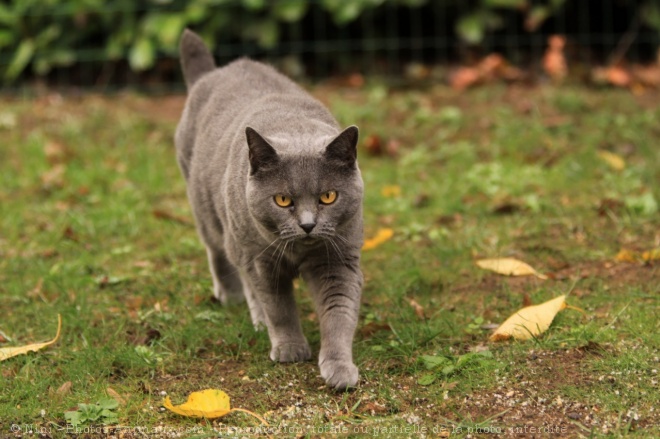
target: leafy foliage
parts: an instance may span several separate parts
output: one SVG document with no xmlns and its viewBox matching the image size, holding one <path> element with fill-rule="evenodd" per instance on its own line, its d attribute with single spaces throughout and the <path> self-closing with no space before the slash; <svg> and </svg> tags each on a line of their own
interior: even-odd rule
<svg viewBox="0 0 660 439">
<path fill-rule="evenodd" d="M 115 424 L 118 423 L 118 418 L 117 413 L 112 411 L 118 407 L 118 402 L 111 398 L 107 398 L 101 400 L 95 404 L 78 404 L 77 410 L 64 412 L 66 422 L 74 427 L 86 424 L 101 423 L 105 425 Z"/>
<path fill-rule="evenodd" d="M 345 26 L 371 11 L 387 7 L 414 8 L 429 4 L 428 0 L 211 0 L 118 0 L 110 3 L 99 0 L 72 2 L 64 0 L 12 0 L 0 3 L 0 82 L 13 83 L 24 71 L 36 76 L 45 76 L 54 69 L 85 63 L 100 65 L 126 61 L 133 72 L 141 72 L 155 67 L 159 59 L 175 57 L 179 35 L 185 27 L 194 28 L 213 49 L 217 42 L 228 43 L 252 44 L 262 49 L 273 49 L 285 36 L 285 26 L 305 20 L 311 9 L 317 9 L 330 16 L 336 25 Z M 435 5 L 447 9 L 456 36 L 469 45 L 477 46 L 483 43 L 490 33 L 505 28 L 505 16 L 513 14 L 523 19 L 525 31 L 534 32 L 573 0 L 476 0 L 466 3 L 459 0 L 437 0 Z M 641 20 L 648 27 L 660 31 L 660 6 L 652 0 L 644 0 L 637 8 Z"/>
</svg>

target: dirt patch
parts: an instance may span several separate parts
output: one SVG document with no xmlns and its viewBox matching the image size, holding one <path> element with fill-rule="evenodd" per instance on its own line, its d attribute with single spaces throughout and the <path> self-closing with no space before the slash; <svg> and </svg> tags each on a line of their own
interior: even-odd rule
<svg viewBox="0 0 660 439">
<path fill-rule="evenodd" d="M 588 346 L 584 348 L 559 351 L 529 351 L 525 357 L 513 361 L 509 366 L 516 374 L 503 374 L 496 377 L 497 387 L 466 396 L 457 409 L 461 413 L 467 413 L 475 423 L 490 419 L 482 424 L 482 433 L 495 432 L 508 437 L 576 437 L 581 434 L 588 434 L 592 430 L 606 432 L 616 423 L 616 419 L 602 418 L 599 412 L 599 407 L 584 396 L 579 399 L 572 396 L 578 394 L 587 396 L 596 379 L 590 372 L 589 360 L 598 355 L 601 348 L 596 346 Z M 468 425 L 464 420 L 453 419 L 456 423 L 455 428 L 463 424 L 465 433 Z M 575 389 L 573 393 L 566 389 Z"/>
</svg>

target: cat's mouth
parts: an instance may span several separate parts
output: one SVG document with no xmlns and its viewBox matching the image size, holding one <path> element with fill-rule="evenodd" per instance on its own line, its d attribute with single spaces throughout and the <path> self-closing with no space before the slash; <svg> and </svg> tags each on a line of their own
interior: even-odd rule
<svg viewBox="0 0 660 439">
<path fill-rule="evenodd" d="M 305 235 L 298 239 L 298 241 L 304 244 L 309 245 L 310 245 L 319 241 L 318 237 L 307 235 Z"/>
</svg>

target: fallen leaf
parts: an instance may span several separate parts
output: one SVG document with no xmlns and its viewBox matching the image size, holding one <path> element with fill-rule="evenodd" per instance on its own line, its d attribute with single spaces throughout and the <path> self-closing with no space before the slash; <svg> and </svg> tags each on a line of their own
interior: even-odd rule
<svg viewBox="0 0 660 439">
<path fill-rule="evenodd" d="M 29 352 L 35 352 L 52 344 L 56 342 L 60 336 L 62 319 L 58 313 L 58 327 L 56 335 L 54 339 L 48 342 L 38 343 L 23 346 L 15 347 L 8 347 L 0 348 L 0 361 L 3 361 L 9 358 L 19 355 L 25 354 Z"/>
<path fill-rule="evenodd" d="M 622 171 L 626 165 L 625 161 L 622 157 L 617 154 L 613 153 L 609 151 L 602 150 L 598 152 L 598 156 L 614 170 L 618 171 Z"/>
<path fill-rule="evenodd" d="M 450 84 L 453 89 L 460 91 L 464 90 L 471 86 L 476 84 L 480 81 L 481 77 L 478 69 L 469 67 L 461 67 L 452 74 L 450 78 Z"/>
<path fill-rule="evenodd" d="M 69 393 L 72 386 L 72 382 L 70 381 L 66 381 L 68 382 L 63 383 L 56 391 L 57 394 L 61 395 L 65 395 Z"/>
<path fill-rule="evenodd" d="M 397 185 L 385 185 L 381 190 L 381 195 L 384 197 L 391 197 L 389 198 L 397 197 L 401 195 L 401 187 Z"/>
<path fill-rule="evenodd" d="M 230 408 L 230 397 L 223 391 L 216 389 L 207 389 L 200 391 L 191 393 L 186 403 L 175 406 L 172 404 L 169 395 L 164 399 L 163 406 L 173 412 L 187 417 L 204 418 L 210 419 L 222 417 L 232 412 L 240 411 L 248 414 L 260 420 L 264 425 L 268 426 L 268 423 L 260 416 L 250 411 L 239 408 Z"/>
<path fill-rule="evenodd" d="M 644 262 L 651 262 L 660 260 L 660 247 L 654 249 L 643 252 L 641 256 Z"/>
<path fill-rule="evenodd" d="M 394 233 L 392 229 L 388 228 L 382 228 L 377 231 L 375 238 L 366 239 L 363 245 L 362 250 L 367 251 L 375 248 L 387 241 L 392 237 Z"/>
<path fill-rule="evenodd" d="M 476 263 L 480 268 L 493 271 L 499 274 L 510 276 L 520 276 L 533 275 L 541 279 L 547 279 L 547 276 L 539 273 L 533 268 L 524 262 L 521 261 L 514 258 L 498 258 L 494 259 L 484 259 L 476 261 Z"/>
<path fill-rule="evenodd" d="M 64 164 L 59 163 L 54 166 L 45 172 L 40 176 L 42 184 L 45 189 L 49 189 L 60 188 L 64 186 L 64 177 L 66 170 L 66 168 Z"/>
<path fill-rule="evenodd" d="M 190 394 L 186 403 L 176 406 L 172 405 L 169 395 L 164 399 L 163 406 L 171 411 L 184 416 L 190 417 L 209 418 L 209 419 L 221 417 L 226 415 L 231 412 L 230 403 L 230 398 L 225 392 L 215 389 L 208 389 L 198 392 L 194 392 Z"/>
<path fill-rule="evenodd" d="M 543 58 L 543 68 L 546 73 L 551 78 L 556 81 L 561 81 L 567 76 L 567 66 L 564 51 L 566 41 L 565 37 L 558 35 L 553 35 L 548 38 L 548 44 L 549 46 Z"/>
<path fill-rule="evenodd" d="M 120 405 L 125 405 L 126 401 L 120 394 L 110 387 L 109 386 L 106 390 L 107 394 L 115 400 Z"/>
<path fill-rule="evenodd" d="M 188 218 L 173 214 L 169 212 L 163 210 L 157 209 L 153 209 L 152 213 L 156 218 L 160 219 L 169 220 L 184 225 L 191 225 L 189 226 L 195 225 Z"/>
<path fill-rule="evenodd" d="M 53 141 L 49 141 L 45 143 L 43 148 L 45 157 L 50 164 L 53 165 L 64 162 L 68 155 L 69 155 L 65 147 L 60 143 Z"/>
<path fill-rule="evenodd" d="M 417 317 L 418 317 L 423 320 L 425 319 L 424 308 L 414 299 L 409 299 L 409 303 L 413 308 Z"/>
<path fill-rule="evenodd" d="M 381 138 L 377 135 L 373 134 L 365 138 L 364 145 L 367 152 L 368 153 L 375 156 L 381 155 L 383 151 Z"/>
<path fill-rule="evenodd" d="M 359 88 L 363 86 L 365 82 L 364 76 L 358 73 L 354 73 L 350 75 L 349 75 L 347 79 L 347 81 L 348 85 L 355 88 Z"/>
<path fill-rule="evenodd" d="M 615 256 L 615 260 L 618 262 L 627 262 L 632 263 L 639 262 L 640 260 L 640 255 L 636 252 L 631 250 L 625 249 L 623 249 L 619 251 L 619 253 Z"/>
<path fill-rule="evenodd" d="M 360 329 L 360 333 L 364 338 L 368 338 L 378 332 L 383 331 L 391 331 L 391 326 L 387 323 L 380 323 L 372 321 L 366 324 Z"/>
<path fill-rule="evenodd" d="M 451 87 L 456 90 L 460 91 L 477 84 L 491 81 L 498 78 L 510 81 L 518 80 L 522 78 L 523 74 L 520 70 L 510 65 L 500 54 L 493 53 L 486 56 L 474 67 L 461 67 L 452 73 L 449 80 Z"/>
<path fill-rule="evenodd" d="M 372 415 L 388 413 L 389 411 L 388 406 L 384 405 L 377 402 L 368 402 L 365 404 L 360 406 L 357 411 L 360 413 L 368 413 Z"/>
<path fill-rule="evenodd" d="M 609 83 L 615 86 L 620 87 L 627 87 L 631 84 L 632 80 L 630 73 L 621 66 L 614 65 L 606 69 L 606 78 Z"/>
<path fill-rule="evenodd" d="M 506 340 L 512 337 L 519 340 L 526 340 L 538 336 L 547 330 L 558 312 L 566 308 L 565 294 L 538 305 L 522 308 L 506 320 L 490 337 L 490 341 L 499 341 Z"/>
<path fill-rule="evenodd" d="M 614 257 L 617 262 L 637 263 L 649 263 L 660 260 L 660 247 L 657 248 L 641 252 L 625 249 L 620 250 L 618 254 Z"/>
<path fill-rule="evenodd" d="M 387 143 L 386 147 L 386 151 L 388 155 L 392 157 L 396 157 L 398 155 L 401 144 L 401 142 L 396 139 L 390 139 Z"/>
<path fill-rule="evenodd" d="M 27 297 L 33 298 L 37 298 L 38 297 L 43 299 L 43 294 L 42 296 L 43 288 L 43 283 L 44 279 L 40 278 L 37 282 L 36 286 L 31 290 L 26 293 Z"/>
</svg>

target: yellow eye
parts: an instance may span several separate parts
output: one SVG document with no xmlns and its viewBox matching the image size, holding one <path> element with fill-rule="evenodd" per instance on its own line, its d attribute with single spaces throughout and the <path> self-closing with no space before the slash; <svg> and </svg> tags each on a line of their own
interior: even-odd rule
<svg viewBox="0 0 660 439">
<path fill-rule="evenodd" d="M 281 207 L 288 207 L 292 205 L 292 200 L 290 197 L 283 195 L 279 194 L 274 197 L 274 199 L 276 204 Z"/>
<path fill-rule="evenodd" d="M 334 191 L 329 191 L 327 192 L 322 194 L 319 199 L 322 204 L 326 204 L 327 205 L 331 204 L 335 201 L 337 197 L 337 193 Z"/>
</svg>

